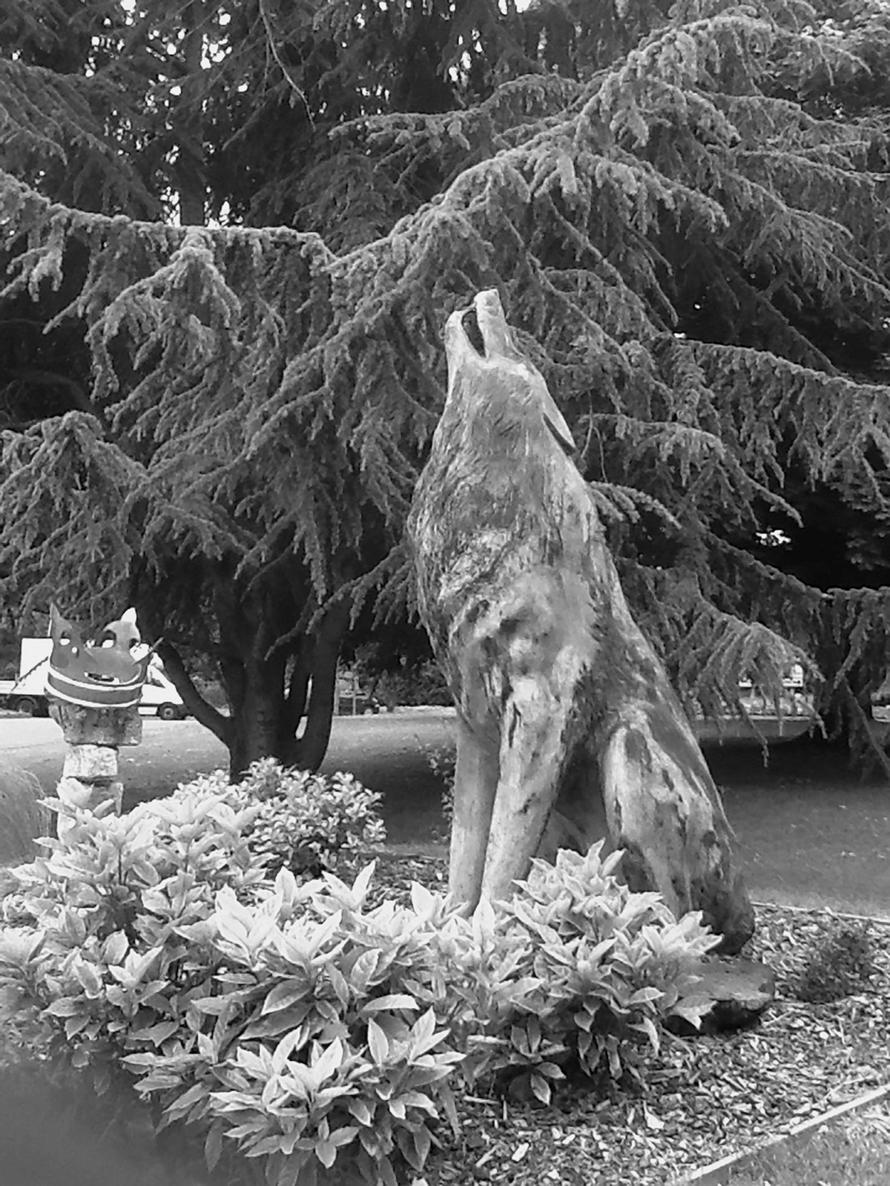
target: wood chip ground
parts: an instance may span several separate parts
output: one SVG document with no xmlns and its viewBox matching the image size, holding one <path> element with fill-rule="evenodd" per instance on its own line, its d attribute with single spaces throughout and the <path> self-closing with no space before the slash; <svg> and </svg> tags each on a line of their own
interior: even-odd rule
<svg viewBox="0 0 890 1186">
<path fill-rule="evenodd" d="M 650 1061 L 642 1095 L 616 1091 L 606 1096 L 574 1087 L 547 1108 L 473 1096 L 458 1103 L 463 1132 L 459 1142 L 442 1132 L 443 1147 L 428 1166 L 423 1180 L 430 1186 L 486 1182 L 533 1186 L 554 1182 L 564 1186 L 662 1186 L 678 1176 L 734 1152 L 747 1149 L 877 1085 L 890 1081 L 890 923 L 869 922 L 868 933 L 875 956 L 875 972 L 858 992 L 827 1004 L 808 1004 L 795 996 L 808 958 L 837 918 L 830 911 L 794 912 L 775 907 L 759 907 L 757 935 L 743 954 L 766 962 L 777 974 L 777 1000 L 755 1028 L 730 1034 L 681 1039 L 666 1035 L 661 1054 Z M 381 859 L 375 881 L 394 895 L 405 893 L 412 879 L 441 889 L 446 873 L 437 859 Z"/>
</svg>

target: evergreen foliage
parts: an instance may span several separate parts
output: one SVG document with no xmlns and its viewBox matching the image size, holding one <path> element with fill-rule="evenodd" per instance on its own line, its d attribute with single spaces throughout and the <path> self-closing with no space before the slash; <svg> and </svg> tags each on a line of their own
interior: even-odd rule
<svg viewBox="0 0 890 1186">
<path fill-rule="evenodd" d="M 10 1050 L 70 1081 L 71 1072 L 126 1101 L 132 1087 L 148 1106 L 142 1117 L 148 1131 L 185 1124 L 202 1142 L 213 1182 L 254 1182 L 241 1157 L 258 1159 L 268 1186 L 396 1186 L 421 1173 L 434 1146 L 436 1122 L 449 1121 L 456 1138 L 460 1135 L 454 1088 L 490 1092 L 496 1087 L 548 1104 L 563 1079 L 642 1080 L 670 1019 L 697 1027 L 714 1002 L 701 990 L 700 960 L 718 941 L 694 911 L 678 921 L 656 893 L 633 893 L 616 877 L 621 854 L 561 852 L 554 867 L 538 861 L 508 901 L 486 905 L 471 919 L 449 898 L 413 883 L 409 904 L 372 885 L 373 862 L 348 882 L 331 873 L 307 880 L 283 866 L 272 879 L 264 805 L 291 798 L 291 825 L 345 856 L 363 828 L 350 806 L 373 823 L 367 793 L 347 781 L 327 788 L 322 804 L 287 793 L 291 776 L 263 762 L 249 776 L 268 793 L 262 804 L 250 801 L 248 786 L 226 786 L 222 775 L 198 780 L 120 816 L 85 811 L 61 794 L 51 805 L 58 814 L 60 839 L 42 839 L 44 855 L 11 871 L 18 889 L 0 898 L 0 1017 Z"/>
<path fill-rule="evenodd" d="M 278 0 L 143 0 L 125 9 L 114 0 L 17 2 L 0 20 L 0 214 L 7 278 L 0 296 L 1 570 L 8 593 L 39 609 L 54 594 L 71 613 L 136 601 L 191 709 L 229 744 L 236 769 L 263 753 L 313 767 L 327 744 L 335 655 L 364 598 L 382 586 L 381 613 L 409 596 L 400 545 L 402 522 L 443 397 L 442 320 L 479 288 L 499 285 L 512 320 L 584 446 L 578 460 L 607 519 L 626 590 L 686 695 L 712 707 L 732 699 L 745 672 L 774 688 L 792 657 L 824 675 L 822 710 L 862 748 L 869 700 L 885 673 L 890 567 L 868 536 L 886 537 L 890 410 L 883 366 L 889 337 L 887 83 L 870 65 L 890 42 L 890 16 L 881 0 L 823 6 L 798 0 L 609 0 L 536 3 L 520 13 L 511 0 L 434 0 L 425 6 L 352 0 L 303 7 Z M 185 669 L 199 651 L 218 661 L 232 710 L 227 718 L 202 702 Z M 312 675 L 306 736 L 293 740 Z M 842 525 L 827 551 L 825 526 Z"/>
</svg>

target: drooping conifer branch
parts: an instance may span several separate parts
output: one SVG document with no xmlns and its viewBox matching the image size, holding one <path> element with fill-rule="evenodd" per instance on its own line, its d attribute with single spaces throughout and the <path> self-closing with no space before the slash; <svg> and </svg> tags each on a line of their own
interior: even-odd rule
<svg viewBox="0 0 890 1186">
<path fill-rule="evenodd" d="M 404 594 L 395 549 L 419 464 L 443 401 L 442 318 L 477 289 L 498 284 L 522 337 L 584 442 L 583 461 L 602 507 L 612 507 L 616 552 L 630 562 L 698 578 L 696 594 L 681 598 L 683 627 L 664 628 L 665 647 L 682 648 L 684 682 L 729 687 L 746 662 L 774 672 L 803 639 L 803 624 L 786 613 L 787 588 L 764 578 L 757 539 L 764 525 L 800 523 L 802 490 L 818 484 L 858 513 L 884 516 L 890 428 L 885 385 L 851 379 L 837 339 L 880 341 L 889 303 L 886 175 L 879 132 L 868 118 L 821 117 L 799 101 L 805 89 L 867 78 L 856 38 L 821 36 L 809 5 L 763 1 L 748 7 L 687 2 L 645 29 L 629 53 L 603 26 L 598 54 L 566 74 L 548 74 L 531 23 L 523 49 L 519 13 L 499 44 L 487 47 L 473 5 L 461 9 L 439 46 L 446 72 L 439 111 L 399 110 L 395 74 L 374 82 L 340 46 L 366 46 L 384 10 L 327 5 L 311 30 L 282 7 L 275 46 L 303 71 L 296 81 L 317 123 L 313 130 L 282 119 L 282 80 L 260 85 L 264 33 L 257 20 L 228 34 L 214 3 L 206 4 L 201 36 L 215 47 L 194 91 L 218 162 L 236 146 L 250 165 L 210 201 L 214 211 L 281 210 L 325 235 L 286 226 L 216 226 L 191 230 L 128 216 L 149 210 L 137 191 L 146 175 L 144 127 L 186 65 L 174 60 L 140 113 L 133 89 L 121 125 L 109 134 L 98 94 L 124 76 L 105 64 L 96 85 L 74 71 L 35 93 L 42 66 L 8 60 L 0 71 L 0 93 L 12 95 L 8 171 L 0 176 L 0 218 L 7 270 L 3 312 L 38 308 L 49 345 L 82 335 L 77 377 L 92 415 L 52 415 L 4 442 L 1 494 L 24 517 L 30 481 L 39 494 L 29 526 L 6 526 L 0 547 L 36 602 L 44 598 L 59 564 L 87 554 L 80 594 L 87 596 L 107 555 L 110 590 L 122 586 L 137 560 L 157 575 L 194 559 L 203 579 L 242 581 L 249 600 L 268 574 L 289 572 L 281 638 L 343 590 L 358 598 L 380 577 Z M 38 114 L 79 177 L 90 167 L 106 171 L 101 213 L 78 208 L 73 189 L 34 172 L 26 158 L 40 133 Z M 848 620 L 807 609 L 805 624 L 837 642 L 838 656 L 825 661 L 861 689 L 861 636 L 835 637 Z M 105 35 L 107 43 L 157 45 L 162 15 L 152 11 Z M 879 618 L 851 595 L 850 612 L 874 642 Z M 748 600 L 713 573 L 729 553 Z M 269 124 L 279 138 L 263 162 L 251 154 Z M 474 91 L 459 48 L 490 80 Z"/>
</svg>

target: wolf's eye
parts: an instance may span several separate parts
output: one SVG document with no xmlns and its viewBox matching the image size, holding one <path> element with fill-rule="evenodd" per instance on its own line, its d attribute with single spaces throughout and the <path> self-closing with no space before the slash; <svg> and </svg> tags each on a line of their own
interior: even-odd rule
<svg viewBox="0 0 890 1186">
<path fill-rule="evenodd" d="M 475 309 L 470 309 L 462 316 L 462 324 L 465 331 L 470 342 L 476 351 L 481 355 L 485 356 L 485 343 L 478 322 Z"/>
</svg>

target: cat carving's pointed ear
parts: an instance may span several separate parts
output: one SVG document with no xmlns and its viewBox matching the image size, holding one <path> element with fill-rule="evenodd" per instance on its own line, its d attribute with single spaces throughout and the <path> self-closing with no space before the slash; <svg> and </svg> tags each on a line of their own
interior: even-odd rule
<svg viewBox="0 0 890 1186">
<path fill-rule="evenodd" d="M 114 645 L 127 652 L 141 642 L 141 635 L 138 628 L 136 610 L 131 607 L 126 610 L 120 618 L 106 625 L 102 633 L 102 645 Z"/>
<path fill-rule="evenodd" d="M 79 629 L 66 619 L 61 613 L 55 603 L 50 604 L 50 634 L 54 643 L 66 646 L 72 645 L 82 647 L 83 643 Z"/>
</svg>

